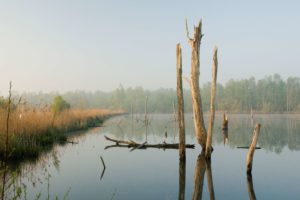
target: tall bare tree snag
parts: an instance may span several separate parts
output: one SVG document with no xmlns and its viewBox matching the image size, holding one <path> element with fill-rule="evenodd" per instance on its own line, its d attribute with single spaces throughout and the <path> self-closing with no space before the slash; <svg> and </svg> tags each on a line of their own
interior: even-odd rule
<svg viewBox="0 0 300 200">
<path fill-rule="evenodd" d="M 206 135 L 207 135 L 203 117 L 202 104 L 200 93 L 199 81 L 200 71 L 200 47 L 202 36 L 203 38 L 202 31 L 202 21 L 201 19 L 198 25 L 194 27 L 194 37 L 190 39 L 187 22 L 186 20 L 186 29 L 188 41 L 192 49 L 191 68 L 191 81 L 190 79 L 192 101 L 193 107 L 194 120 L 195 130 L 196 137 L 198 142 L 202 147 L 205 151 L 206 145 Z"/>
<path fill-rule="evenodd" d="M 217 52 L 217 48 L 214 49 L 213 58 L 212 76 L 213 82 L 212 80 L 211 90 L 210 109 L 210 121 L 208 129 L 206 144 L 206 148 L 205 153 L 207 159 L 210 159 L 212 150 L 212 145 L 211 147 L 212 141 L 212 135 L 214 123 L 215 113 L 215 105 L 216 91 L 217 75 L 218 63 Z"/>
<path fill-rule="evenodd" d="M 252 165 L 253 161 L 254 151 L 255 151 L 258 138 L 260 130 L 261 125 L 260 124 L 256 124 L 255 128 L 253 132 L 253 136 L 251 146 L 250 145 L 249 150 L 247 156 L 247 162 L 246 160 L 247 164 L 246 164 L 247 166 L 247 174 L 251 174 L 252 170 Z"/>
<path fill-rule="evenodd" d="M 178 106 L 178 110 L 177 115 L 178 115 L 179 135 L 179 153 L 180 159 L 185 159 L 185 131 L 184 112 L 184 103 L 183 98 L 182 79 L 182 56 L 180 44 L 177 44 L 176 48 L 176 52 L 177 74 L 177 94 Z"/>
</svg>

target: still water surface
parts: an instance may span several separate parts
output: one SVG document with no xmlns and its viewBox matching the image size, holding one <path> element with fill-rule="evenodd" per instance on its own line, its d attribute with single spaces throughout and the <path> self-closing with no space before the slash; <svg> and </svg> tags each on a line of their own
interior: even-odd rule
<svg viewBox="0 0 300 200">
<path fill-rule="evenodd" d="M 79 143 L 75 144 L 58 145 L 51 151 L 40 157 L 38 161 L 24 163 L 21 167 L 18 182 L 26 185 L 27 199 L 34 199 L 36 195 L 41 194 L 41 199 L 55 199 L 56 195 L 61 200 L 66 194 L 70 200 L 95 199 L 178 199 L 179 191 L 179 164 L 178 151 L 157 149 L 137 150 L 131 151 L 127 148 L 103 148 L 114 143 L 104 140 L 104 135 L 118 139 L 126 140 L 130 139 L 143 143 L 147 137 L 142 115 L 136 115 L 132 127 L 131 116 L 122 116 L 111 119 L 105 122 L 104 127 L 96 128 L 87 131 L 74 134 L 68 139 Z M 248 115 L 229 115 L 229 124 L 228 139 L 225 139 L 221 129 L 221 116 L 217 115 L 213 135 L 213 145 L 214 149 L 211 162 L 211 172 L 215 199 L 249 199 L 248 185 L 246 173 L 246 149 L 237 149 L 236 146 L 248 146 L 251 140 L 254 123 L 262 123 L 261 133 L 259 137 L 258 144 L 262 149 L 255 151 L 252 175 L 253 180 L 252 185 L 257 199 L 300 199 L 300 115 L 256 115 L 253 122 Z M 175 130 L 173 115 L 157 115 L 150 115 L 150 125 L 147 132 L 148 143 L 160 143 L 164 141 L 169 143 L 178 142 L 178 130 Z M 196 162 L 201 151 L 200 147 L 196 144 L 196 148 L 187 150 L 185 186 L 184 190 L 186 199 L 192 199 L 195 189 L 195 169 L 204 163 Z M 186 139 L 187 143 L 195 144 L 196 142 L 191 115 L 186 115 Z M 210 199 L 209 184 L 205 173 L 203 182 L 202 199 Z M 103 166 L 99 156 L 103 157 L 106 167 L 102 179 Z M 164 137 L 167 131 L 167 138 Z"/>
</svg>

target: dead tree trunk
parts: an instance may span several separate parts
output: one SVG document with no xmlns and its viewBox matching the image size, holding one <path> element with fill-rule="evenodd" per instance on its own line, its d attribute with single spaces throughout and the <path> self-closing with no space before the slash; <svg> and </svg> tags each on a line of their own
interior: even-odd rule
<svg viewBox="0 0 300 200">
<path fill-rule="evenodd" d="M 201 145 L 203 150 L 205 150 L 206 146 L 206 135 L 207 135 L 203 117 L 202 104 L 200 93 L 199 81 L 200 71 L 200 57 L 199 59 L 200 53 L 200 45 L 202 36 L 202 21 L 200 21 L 198 25 L 194 27 L 194 38 L 190 38 L 189 35 L 187 21 L 186 24 L 186 29 L 187 33 L 188 41 L 192 49 L 191 68 L 191 79 L 190 83 L 191 87 L 191 92 L 194 118 L 195 132 L 198 143 Z"/>
<path fill-rule="evenodd" d="M 252 142 L 249 148 L 249 150 L 247 156 L 247 174 L 251 174 L 252 168 L 253 159 L 255 148 L 256 150 L 256 146 L 259 134 L 261 125 L 259 124 L 258 123 L 255 127 L 254 132 L 253 130 L 253 135 Z"/>
<path fill-rule="evenodd" d="M 224 112 L 223 115 L 222 128 L 222 130 L 228 130 L 228 118 L 226 114 Z"/>
<path fill-rule="evenodd" d="M 212 145 L 211 147 L 212 141 L 212 135 L 214 123 L 215 113 L 215 105 L 216 91 L 217 75 L 218 63 L 217 52 L 217 48 L 214 49 L 213 60 L 213 64 L 212 77 L 213 79 L 211 87 L 211 91 L 210 110 L 210 121 L 208 129 L 206 144 L 206 149 L 205 151 L 207 160 L 208 159 L 210 159 L 212 150 Z"/>
<path fill-rule="evenodd" d="M 185 131 L 184 112 L 184 103 L 183 98 L 182 79 L 182 56 L 180 44 L 177 44 L 176 48 L 177 66 L 177 90 L 178 110 L 178 117 L 179 133 L 179 153 L 180 159 L 185 159 Z"/>
</svg>

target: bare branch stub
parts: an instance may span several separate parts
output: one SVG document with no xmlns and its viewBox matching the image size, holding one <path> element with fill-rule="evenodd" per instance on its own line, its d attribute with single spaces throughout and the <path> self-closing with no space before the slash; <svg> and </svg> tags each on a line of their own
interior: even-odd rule
<svg viewBox="0 0 300 200">
<path fill-rule="evenodd" d="M 188 24 L 187 18 L 186 20 L 185 18 L 186 31 L 186 35 L 188 39 L 188 40 L 192 40 L 189 35 Z"/>
</svg>

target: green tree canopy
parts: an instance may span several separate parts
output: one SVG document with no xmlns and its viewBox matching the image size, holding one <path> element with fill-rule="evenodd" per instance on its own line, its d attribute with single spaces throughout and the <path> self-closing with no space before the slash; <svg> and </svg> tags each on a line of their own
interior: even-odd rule
<svg viewBox="0 0 300 200">
<path fill-rule="evenodd" d="M 70 108 L 70 104 L 62 98 L 63 97 L 59 95 L 55 97 L 51 106 L 53 112 L 56 113 L 62 112 L 62 111 Z"/>
</svg>

